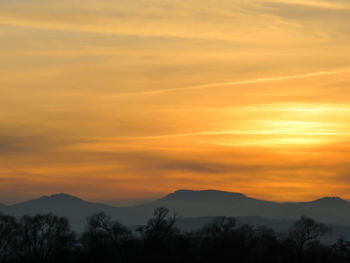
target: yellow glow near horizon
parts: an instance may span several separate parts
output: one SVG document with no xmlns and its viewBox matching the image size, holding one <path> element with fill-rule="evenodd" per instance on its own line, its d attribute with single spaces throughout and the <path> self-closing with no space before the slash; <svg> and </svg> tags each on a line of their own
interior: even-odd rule
<svg viewBox="0 0 350 263">
<path fill-rule="evenodd" d="M 103 200 L 157 197 L 180 188 L 203 189 L 216 189 L 239 192 L 256 197 L 280 201 L 308 200 L 325 195 L 338 195 L 350 199 L 348 168 L 350 132 L 350 27 L 348 21 L 350 5 L 344 1 L 304 0 L 293 1 L 285 0 L 257 1 L 172 0 L 154 1 L 67 0 L 57 1 L 31 0 L 3 0 L 0 4 L 0 201 L 11 202 L 57 192 L 68 192 L 88 199 Z"/>
</svg>

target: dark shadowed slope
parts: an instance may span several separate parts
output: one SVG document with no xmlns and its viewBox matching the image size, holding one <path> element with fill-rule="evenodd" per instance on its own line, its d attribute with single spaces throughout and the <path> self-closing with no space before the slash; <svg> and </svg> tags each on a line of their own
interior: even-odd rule
<svg viewBox="0 0 350 263">
<path fill-rule="evenodd" d="M 128 225 L 144 224 L 152 215 L 154 208 L 161 206 L 165 206 L 182 218 L 193 217 L 225 216 L 240 217 L 252 217 L 256 216 L 273 219 L 294 220 L 304 215 L 314 218 L 318 221 L 333 224 L 346 225 L 350 225 L 350 203 L 337 197 L 327 197 L 310 202 L 288 203 L 279 203 L 260 200 L 248 197 L 242 194 L 212 190 L 199 191 L 185 190 L 179 190 L 162 198 L 150 203 L 142 205 L 126 207 L 116 207 L 95 203 L 87 202 L 81 199 L 65 194 L 52 195 L 5 207 L 0 206 L 0 211 L 18 216 L 26 214 L 34 214 L 51 212 L 61 216 L 67 217 L 71 222 L 74 229 L 81 231 L 87 216 L 103 211 L 117 219 L 122 223 Z"/>
</svg>

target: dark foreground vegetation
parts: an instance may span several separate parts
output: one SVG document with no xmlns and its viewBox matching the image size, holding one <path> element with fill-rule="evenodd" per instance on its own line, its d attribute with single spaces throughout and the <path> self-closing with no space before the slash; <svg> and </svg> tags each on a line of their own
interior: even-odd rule
<svg viewBox="0 0 350 263">
<path fill-rule="evenodd" d="M 113 220 L 103 213 L 96 214 L 87 219 L 86 230 L 80 236 L 71 231 L 67 219 L 50 214 L 31 216 L 25 216 L 18 220 L 11 216 L 0 215 L 0 263 L 15 262 L 27 263 L 84 262 L 151 262 L 158 263 L 174 262 L 178 263 L 187 262 L 240 262 L 244 263 L 257 262 L 281 262 L 285 263 L 306 262 L 350 262 L 350 243 L 340 239 L 333 245 L 323 245 L 317 239 L 330 230 L 326 225 L 316 222 L 312 219 L 305 217 L 300 218 L 294 225 L 288 234 L 277 234 L 272 230 L 264 227 L 254 228 L 249 225 L 237 225 L 234 218 L 224 217 L 217 217 L 212 222 L 201 229 L 196 231 L 185 233 L 178 230 L 175 225 L 176 217 L 170 216 L 166 208 L 158 208 L 147 224 L 131 230 Z"/>
</svg>

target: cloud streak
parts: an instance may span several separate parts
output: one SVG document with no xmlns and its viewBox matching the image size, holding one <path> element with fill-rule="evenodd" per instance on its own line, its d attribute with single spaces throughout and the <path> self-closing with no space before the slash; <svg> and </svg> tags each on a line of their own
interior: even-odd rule
<svg viewBox="0 0 350 263">
<path fill-rule="evenodd" d="M 307 73 L 292 75 L 279 76 L 275 77 L 271 77 L 257 78 L 239 81 L 222 82 L 218 82 L 206 84 L 185 87 L 166 89 L 161 89 L 145 91 L 120 93 L 120 94 L 109 95 L 108 97 L 131 96 L 155 95 L 176 92 L 196 90 L 216 88 L 224 87 L 237 86 L 242 86 L 246 85 L 280 81 L 291 80 L 307 78 L 327 76 L 348 73 L 350 72 L 350 68 L 345 68 L 345 69 L 330 71 L 322 71 Z"/>
<path fill-rule="evenodd" d="M 345 178 L 336 177 L 348 171 L 350 127 L 349 120 L 350 102 L 350 69 L 349 0 L 254 0 L 250 1 L 214 0 L 134 0 L 63 0 L 59 1 L 31 0 L 0 0 L 0 101 L 0 182 L 1 196 L 23 196 L 54 191 L 67 191 L 86 198 L 146 197 L 166 193 L 181 188 L 213 188 L 261 196 L 268 195 L 270 199 L 299 200 L 310 196 L 329 195 L 330 186 L 349 198 L 349 189 L 342 190 Z"/>
</svg>

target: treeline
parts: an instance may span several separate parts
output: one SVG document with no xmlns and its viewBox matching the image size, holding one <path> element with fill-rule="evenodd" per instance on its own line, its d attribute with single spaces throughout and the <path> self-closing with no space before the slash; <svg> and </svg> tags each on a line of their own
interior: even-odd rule
<svg viewBox="0 0 350 263">
<path fill-rule="evenodd" d="M 280 263 L 311 262 L 315 263 L 332 262 L 350 262 L 350 243 L 340 239 L 333 245 L 323 245 L 317 239 L 330 230 L 326 225 L 315 222 L 312 218 L 301 217 L 290 230 L 289 234 L 279 234 L 270 229 L 263 227 L 255 228 L 249 225 L 237 225 L 235 218 L 225 217 L 217 217 L 210 223 L 198 230 L 190 232 L 181 232 L 176 226 L 176 216 L 170 214 L 166 208 L 158 208 L 154 211 L 154 215 L 146 224 L 135 229 L 130 229 L 113 220 L 104 213 L 95 214 L 88 218 L 85 231 L 78 235 L 71 231 L 68 220 L 51 214 L 31 216 L 24 216 L 18 220 L 12 216 L 0 215 L 0 263 L 46 263 L 95 262 L 100 263 L 109 262 L 150 262 L 155 263 L 178 262 L 196 262 L 200 263 L 213 262 L 235 262 L 250 263 L 259 262 Z"/>
</svg>

